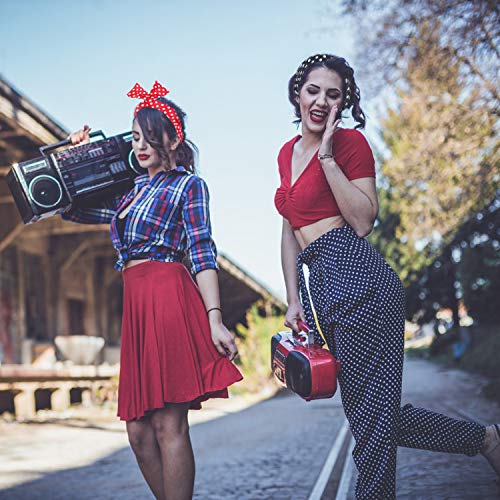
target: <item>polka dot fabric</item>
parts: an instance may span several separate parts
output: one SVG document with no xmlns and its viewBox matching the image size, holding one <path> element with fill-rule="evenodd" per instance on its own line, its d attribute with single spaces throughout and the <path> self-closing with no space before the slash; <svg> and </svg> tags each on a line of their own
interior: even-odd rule
<svg viewBox="0 0 500 500">
<path fill-rule="evenodd" d="M 313 242 L 298 256 L 297 262 L 301 297 L 308 324 L 314 324 L 302 269 L 303 264 L 308 266 L 310 274 L 309 282 L 312 300 L 329 349 L 342 364 L 342 370 L 338 378 L 344 410 L 356 442 L 353 457 L 359 472 L 356 493 L 357 499 L 395 499 L 395 474 L 397 446 L 471 455 L 479 453 L 485 434 L 485 427 L 474 422 L 461 421 L 423 409 L 407 405 L 401 408 L 401 400 L 404 336 L 404 290 L 398 276 L 368 241 L 359 237 L 349 225 L 329 231 Z M 317 333 L 317 340 L 322 343 Z"/>
<path fill-rule="evenodd" d="M 169 92 L 168 90 L 157 81 L 156 80 L 150 92 L 146 92 L 140 84 L 136 83 L 132 89 L 126 95 L 132 98 L 140 98 L 145 100 L 135 108 L 134 115 L 135 116 L 141 108 L 150 108 L 157 109 L 164 113 L 173 125 L 180 140 L 183 141 L 184 137 L 182 126 L 175 110 L 170 106 L 157 100 L 158 98 L 166 96 Z"/>
</svg>

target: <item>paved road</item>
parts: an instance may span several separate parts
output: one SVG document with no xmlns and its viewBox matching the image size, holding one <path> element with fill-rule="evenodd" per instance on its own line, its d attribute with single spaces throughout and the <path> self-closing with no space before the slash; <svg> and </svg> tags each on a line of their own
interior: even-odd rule
<svg viewBox="0 0 500 500">
<path fill-rule="evenodd" d="M 206 414 L 213 414 L 219 418 L 206 422 L 193 423 L 191 432 L 197 458 L 196 499 L 308 499 L 322 467 L 342 426 L 344 419 L 339 397 L 306 404 L 294 395 L 284 394 L 239 411 L 236 403 L 224 402 L 211 405 Z M 0 427 L 0 499 L 24 500 L 113 499 L 131 500 L 152 498 L 139 473 L 132 454 L 128 447 L 123 425 L 111 419 L 101 419 L 92 425 L 72 419 L 64 424 L 7 424 Z M 493 499 L 499 497 L 493 474 L 482 457 L 471 458 L 416 450 L 401 449 L 398 456 L 398 499 Z M 424 361 L 409 361 L 405 369 L 405 402 L 451 413 L 447 405 L 473 414 L 487 421 L 500 421 L 500 408 L 482 398 L 480 391 L 481 379 L 458 371 L 444 370 Z M 346 484 L 347 498 L 353 498 L 354 475 Z"/>
<path fill-rule="evenodd" d="M 482 456 L 471 457 L 403 448 L 398 448 L 397 482 L 397 499 L 448 499 L 475 500 L 500 499 L 500 490 L 496 483 L 495 474 Z M 405 361 L 405 369 L 403 389 L 403 404 L 411 403 L 415 406 L 425 407 L 458 418 L 464 418 L 455 411 L 461 411 L 479 418 L 485 423 L 500 422 L 500 407 L 481 396 L 481 389 L 485 379 L 462 371 L 446 369 L 424 360 Z M 354 478 L 347 498 L 354 499 Z"/>
</svg>

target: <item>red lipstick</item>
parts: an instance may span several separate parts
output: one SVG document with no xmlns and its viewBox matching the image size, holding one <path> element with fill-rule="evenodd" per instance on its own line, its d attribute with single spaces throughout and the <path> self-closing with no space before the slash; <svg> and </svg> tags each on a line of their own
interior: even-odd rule
<svg viewBox="0 0 500 500">
<path fill-rule="evenodd" d="M 320 123 L 322 122 L 326 119 L 328 115 L 326 112 L 317 110 L 312 110 L 310 113 L 311 122 L 312 121 L 316 123 Z"/>
</svg>

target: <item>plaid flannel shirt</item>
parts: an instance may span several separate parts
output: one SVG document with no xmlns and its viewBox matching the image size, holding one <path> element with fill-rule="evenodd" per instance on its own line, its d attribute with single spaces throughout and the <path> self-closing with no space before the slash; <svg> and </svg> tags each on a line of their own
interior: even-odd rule
<svg viewBox="0 0 500 500">
<path fill-rule="evenodd" d="M 122 271 L 124 263 L 132 257 L 149 259 L 165 262 L 181 262 L 187 251 L 191 265 L 191 273 L 195 274 L 206 269 L 219 269 L 216 262 L 217 251 L 211 235 L 211 226 L 209 212 L 209 193 L 205 182 L 199 177 L 188 172 L 181 166 L 166 172 L 158 172 L 150 181 L 148 173 L 135 178 L 133 189 L 124 196 L 111 199 L 97 208 L 79 208 L 71 209 L 62 214 L 63 219 L 80 223 L 94 224 L 103 223 L 110 224 L 111 239 L 118 256 L 115 268 Z M 144 186 L 145 190 L 140 197 L 133 205 L 127 215 L 123 242 L 116 229 L 116 217 L 129 205 Z"/>
</svg>

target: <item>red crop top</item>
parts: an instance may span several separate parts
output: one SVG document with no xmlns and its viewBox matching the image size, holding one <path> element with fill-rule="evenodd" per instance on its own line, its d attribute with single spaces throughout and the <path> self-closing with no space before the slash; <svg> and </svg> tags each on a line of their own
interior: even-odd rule
<svg viewBox="0 0 500 500">
<path fill-rule="evenodd" d="M 291 171 L 291 163 L 294 144 L 300 139 L 299 135 L 283 145 L 278 156 L 278 161 L 281 184 L 275 195 L 275 204 L 279 213 L 288 220 L 293 230 L 313 223 L 325 218 L 340 215 L 339 209 L 316 153 L 292 186 L 290 185 Z M 361 132 L 353 129 L 341 129 L 336 131 L 333 137 L 333 151 L 336 162 L 349 180 L 367 177 L 375 177 L 374 159 L 370 146 Z"/>
</svg>

